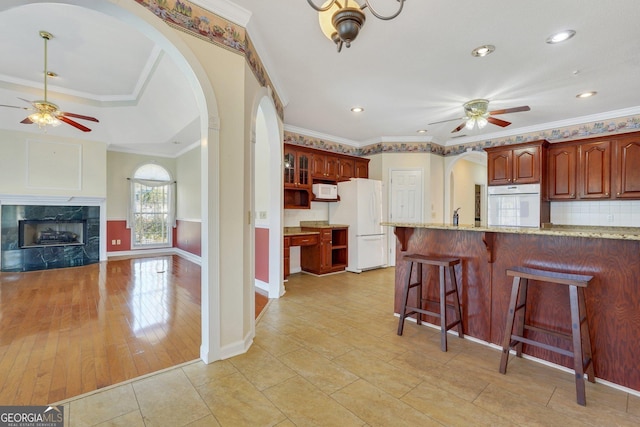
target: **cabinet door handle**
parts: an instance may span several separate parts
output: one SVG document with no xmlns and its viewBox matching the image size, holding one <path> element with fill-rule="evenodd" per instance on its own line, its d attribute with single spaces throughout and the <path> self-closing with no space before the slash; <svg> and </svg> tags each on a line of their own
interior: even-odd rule
<svg viewBox="0 0 640 427">
<path fill-rule="evenodd" d="M 605 192 L 605 196 L 609 196 L 609 195 L 608 191 L 606 194 Z"/>
<path fill-rule="evenodd" d="M 618 191 L 617 196 L 620 196 L 621 193 L 620 194 Z"/>
</svg>

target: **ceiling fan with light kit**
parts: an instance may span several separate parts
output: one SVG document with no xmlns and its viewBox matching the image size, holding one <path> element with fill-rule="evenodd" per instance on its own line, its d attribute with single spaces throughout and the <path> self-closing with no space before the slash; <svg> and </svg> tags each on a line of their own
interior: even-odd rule
<svg viewBox="0 0 640 427">
<path fill-rule="evenodd" d="M 462 120 L 466 120 L 450 133 L 457 133 L 465 127 L 470 130 L 474 128 L 482 129 L 489 123 L 502 127 L 508 126 L 512 123 L 492 116 L 497 115 L 526 111 L 530 111 L 530 106 L 523 106 L 491 111 L 488 111 L 489 100 L 483 99 L 474 99 L 463 104 L 465 116 L 460 118 L 450 119 L 428 124 L 431 125 L 443 123 L 451 121 Z"/>
<path fill-rule="evenodd" d="M 40 31 L 39 34 L 44 40 L 44 99 L 32 101 L 22 98 L 18 98 L 32 105 L 31 108 L 11 105 L 0 104 L 1 107 L 5 107 L 21 109 L 32 111 L 21 123 L 26 124 L 36 124 L 40 127 L 51 125 L 55 127 L 63 122 L 72 126 L 84 132 L 89 132 L 92 130 L 70 118 L 85 120 L 95 122 L 99 122 L 99 120 L 93 117 L 67 112 L 61 111 L 57 105 L 48 101 L 47 94 L 47 81 L 50 76 L 56 76 L 47 70 L 47 42 L 54 37 L 52 34 L 46 31 Z"/>
</svg>

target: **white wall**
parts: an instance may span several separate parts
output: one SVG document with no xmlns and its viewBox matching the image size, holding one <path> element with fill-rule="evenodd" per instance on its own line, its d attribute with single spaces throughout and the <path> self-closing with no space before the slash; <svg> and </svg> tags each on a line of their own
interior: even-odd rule
<svg viewBox="0 0 640 427">
<path fill-rule="evenodd" d="M 107 154 L 107 168 L 106 172 L 107 186 L 107 219 L 112 220 L 123 220 L 127 218 L 129 190 L 129 182 L 128 180 L 139 166 L 148 163 L 156 163 L 166 168 L 174 179 L 176 178 L 176 160 L 169 158 L 150 156 L 120 152 L 110 151 Z"/>
<path fill-rule="evenodd" d="M 34 132 L 23 132 L 0 130 L 0 194 L 25 195 L 67 196 L 107 197 L 106 172 L 106 143 L 59 137 L 55 136 L 55 128 L 46 133 L 42 131 Z"/>
<path fill-rule="evenodd" d="M 191 221 L 197 221 L 201 220 L 201 199 L 200 195 L 201 187 L 201 154 L 200 145 L 197 146 L 178 157 L 175 162 L 175 167 L 176 173 L 175 178 L 177 182 L 177 210 L 176 215 L 177 219 Z"/>
<path fill-rule="evenodd" d="M 487 167 L 476 163 L 461 159 L 454 164 L 452 172 L 452 205 L 453 209 L 460 208 L 459 213 L 459 225 L 474 225 L 475 221 L 475 184 L 486 186 L 487 178 Z"/>
<path fill-rule="evenodd" d="M 270 186 L 271 182 L 270 165 L 269 160 L 271 156 L 267 128 L 264 115 L 261 111 L 256 118 L 255 156 L 254 183 L 255 198 L 254 199 L 255 221 L 256 226 L 265 228 L 269 226 L 269 219 L 268 217 L 271 198 L 271 191 Z"/>
</svg>

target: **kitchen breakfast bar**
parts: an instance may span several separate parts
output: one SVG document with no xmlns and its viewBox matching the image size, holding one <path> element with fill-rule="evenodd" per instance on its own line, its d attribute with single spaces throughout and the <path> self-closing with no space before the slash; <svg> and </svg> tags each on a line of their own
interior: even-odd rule
<svg viewBox="0 0 640 427">
<path fill-rule="evenodd" d="M 585 293 L 586 309 L 593 352 L 594 377 L 640 392 L 640 229 L 616 227 L 581 227 L 557 226 L 547 229 L 457 226 L 426 224 L 382 223 L 395 228 L 396 243 L 395 301 L 394 312 L 400 313 L 402 294 L 410 264 L 402 259 L 405 254 L 455 257 L 461 260 L 456 271 L 465 335 L 500 346 L 503 340 L 512 287 L 512 278 L 505 273 L 508 268 L 519 266 L 594 276 Z M 529 287 L 526 312 L 527 323 L 563 333 L 570 333 L 571 323 L 567 288 L 535 282 Z M 522 353 L 572 369 L 573 361 L 570 357 L 525 344 Z M 422 279 L 427 286 L 423 287 L 423 299 L 438 300 L 438 268 L 424 268 Z M 528 330 L 530 337 L 553 346 L 567 347 L 565 340 Z M 438 319 L 423 315 L 422 320 L 438 325 Z M 415 301 L 415 287 L 409 295 L 409 300 Z M 501 359 L 497 354 L 496 365 L 497 370 Z"/>
</svg>

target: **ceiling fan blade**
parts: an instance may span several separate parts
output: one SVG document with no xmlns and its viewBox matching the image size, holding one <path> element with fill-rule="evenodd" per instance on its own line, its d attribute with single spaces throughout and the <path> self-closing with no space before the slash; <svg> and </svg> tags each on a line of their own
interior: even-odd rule
<svg viewBox="0 0 640 427">
<path fill-rule="evenodd" d="M 516 107 L 499 110 L 497 110 L 489 112 L 490 115 L 495 115 L 511 113 L 525 111 L 530 111 L 530 107 L 528 106 L 519 106 L 521 107 Z"/>
<path fill-rule="evenodd" d="M 33 105 L 33 102 L 29 100 L 19 97 L 17 98 L 29 104 Z"/>
<path fill-rule="evenodd" d="M 99 120 L 93 117 L 66 112 L 62 112 L 58 113 L 58 119 L 61 116 L 71 117 L 95 122 L 99 122 Z"/>
<path fill-rule="evenodd" d="M 15 108 L 19 109 L 30 110 L 30 108 L 26 107 L 15 106 L 11 105 L 0 104 L 0 107 L 4 107 Z"/>
<path fill-rule="evenodd" d="M 57 117 L 59 120 L 64 122 L 84 132 L 89 132 L 92 130 L 87 127 L 80 124 L 64 116 L 61 115 Z"/>
<path fill-rule="evenodd" d="M 466 122 L 464 122 L 461 124 L 450 133 L 454 133 L 457 132 L 461 130 L 466 126 Z"/>
<path fill-rule="evenodd" d="M 488 122 L 498 126 L 505 127 L 510 125 L 512 123 L 507 121 L 506 121 L 489 116 L 487 119 Z"/>
<path fill-rule="evenodd" d="M 27 117 L 20 122 L 20 123 L 25 124 L 33 124 L 33 120 L 32 122 L 29 117 Z"/>
<path fill-rule="evenodd" d="M 427 124 L 430 125 L 431 125 L 443 123 L 453 121 L 466 119 L 466 117 L 457 117 L 459 118 L 455 118 L 441 121 L 430 123 Z"/>
</svg>

